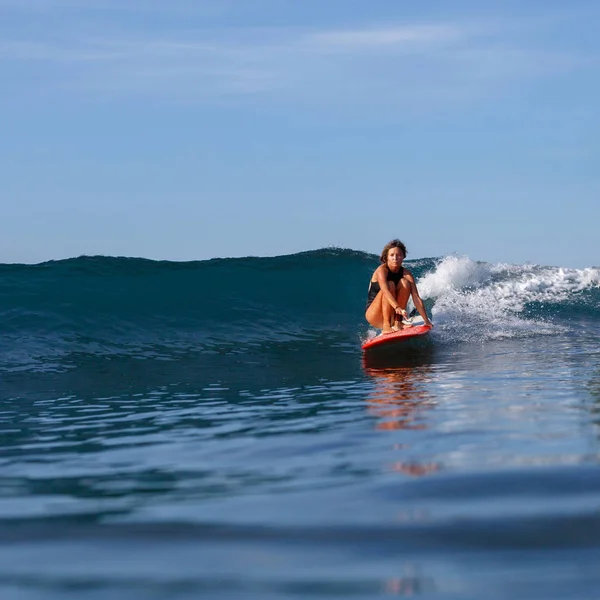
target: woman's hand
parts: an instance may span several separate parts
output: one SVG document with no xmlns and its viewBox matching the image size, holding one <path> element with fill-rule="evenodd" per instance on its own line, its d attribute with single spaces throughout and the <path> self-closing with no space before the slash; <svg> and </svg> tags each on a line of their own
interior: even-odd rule
<svg viewBox="0 0 600 600">
<path fill-rule="evenodd" d="M 396 314 L 400 315 L 404 318 L 408 320 L 408 314 L 406 310 L 401 308 L 400 306 L 396 306 L 395 309 Z"/>
</svg>

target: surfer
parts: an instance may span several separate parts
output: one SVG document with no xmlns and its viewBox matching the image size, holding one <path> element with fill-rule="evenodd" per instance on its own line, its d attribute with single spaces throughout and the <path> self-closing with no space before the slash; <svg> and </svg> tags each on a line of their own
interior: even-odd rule
<svg viewBox="0 0 600 600">
<path fill-rule="evenodd" d="M 368 322 L 374 327 L 382 330 L 383 334 L 388 333 L 412 326 L 412 324 L 401 322 L 408 319 L 406 308 L 409 297 L 412 297 L 415 307 L 423 319 L 425 325 L 433 326 L 427 315 L 423 302 L 419 295 L 415 281 L 411 272 L 406 268 L 402 264 L 407 252 L 404 244 L 397 238 L 385 245 L 380 257 L 381 264 L 374 272 L 370 281 L 365 317 Z"/>
</svg>

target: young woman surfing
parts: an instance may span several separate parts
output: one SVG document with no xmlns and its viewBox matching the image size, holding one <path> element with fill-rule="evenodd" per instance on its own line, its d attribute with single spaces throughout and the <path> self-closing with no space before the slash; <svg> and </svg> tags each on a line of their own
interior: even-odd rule
<svg viewBox="0 0 600 600">
<path fill-rule="evenodd" d="M 396 239 L 385 245 L 380 257 L 381 265 L 374 271 L 369 286 L 365 317 L 368 322 L 374 327 L 382 330 L 383 334 L 390 333 L 412 325 L 402 324 L 402 318 L 408 318 L 406 308 L 409 297 L 412 297 L 415 307 L 424 320 L 424 324 L 432 326 L 427 314 L 413 277 L 410 271 L 401 265 L 406 255 L 406 247 L 400 240 Z"/>
</svg>

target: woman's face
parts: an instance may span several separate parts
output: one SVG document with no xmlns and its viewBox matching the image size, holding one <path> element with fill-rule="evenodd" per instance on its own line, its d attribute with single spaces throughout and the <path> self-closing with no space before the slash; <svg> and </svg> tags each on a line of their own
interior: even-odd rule
<svg viewBox="0 0 600 600">
<path fill-rule="evenodd" d="M 396 269 L 400 267 L 404 258 L 402 251 L 398 247 L 393 247 L 388 251 L 387 260 L 387 264 L 389 268 Z"/>
</svg>

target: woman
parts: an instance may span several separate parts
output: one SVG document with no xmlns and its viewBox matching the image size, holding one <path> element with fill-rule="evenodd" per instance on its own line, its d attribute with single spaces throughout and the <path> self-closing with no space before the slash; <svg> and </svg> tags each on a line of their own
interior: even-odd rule
<svg viewBox="0 0 600 600">
<path fill-rule="evenodd" d="M 400 317 L 407 318 L 406 308 L 409 297 L 412 297 L 415 307 L 424 320 L 424 324 L 432 326 L 418 292 L 416 284 L 410 271 L 401 265 L 406 255 L 406 247 L 400 240 L 396 239 L 388 243 L 384 248 L 380 257 L 381 264 L 374 272 L 371 278 L 365 316 L 367 321 L 374 327 L 382 330 L 384 334 L 399 330 L 406 326 L 412 326 L 402 324 Z"/>
</svg>

